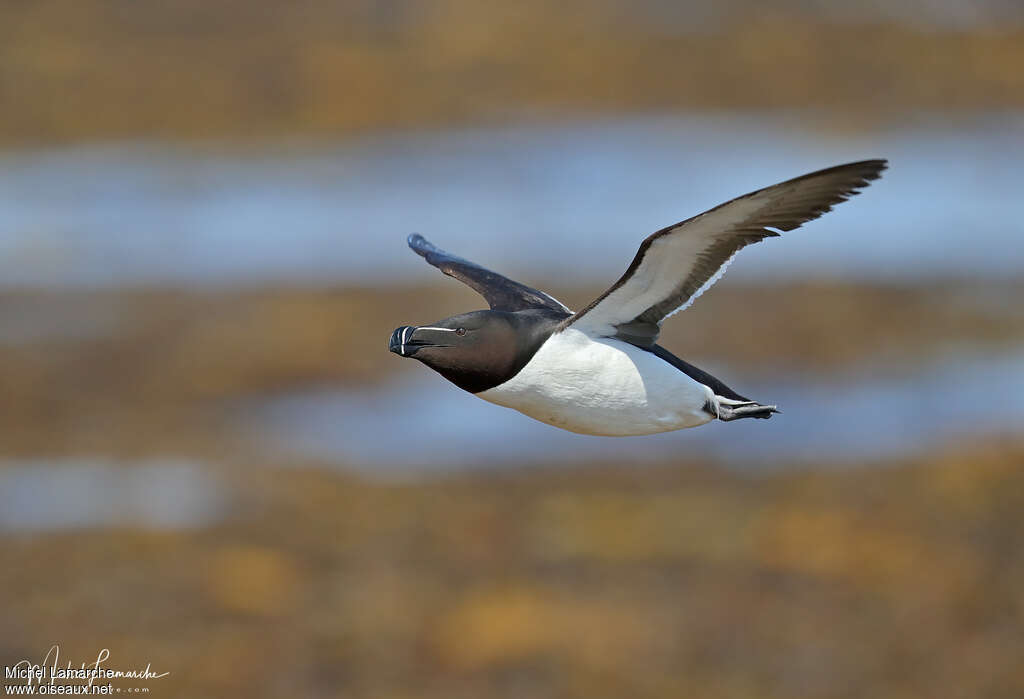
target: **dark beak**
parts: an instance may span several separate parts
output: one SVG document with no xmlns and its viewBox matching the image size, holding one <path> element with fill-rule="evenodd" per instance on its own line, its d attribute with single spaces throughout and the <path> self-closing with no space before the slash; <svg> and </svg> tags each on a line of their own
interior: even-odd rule
<svg viewBox="0 0 1024 699">
<path fill-rule="evenodd" d="M 389 350 L 403 357 L 411 357 L 424 348 L 435 348 L 450 347 L 450 337 L 451 331 L 427 326 L 421 327 L 403 326 L 394 330 L 389 340 Z"/>
<path fill-rule="evenodd" d="M 404 357 L 409 356 L 416 350 L 410 343 L 411 337 L 416 328 L 412 326 L 403 326 L 394 330 L 389 340 L 388 349 L 392 352 Z"/>
</svg>

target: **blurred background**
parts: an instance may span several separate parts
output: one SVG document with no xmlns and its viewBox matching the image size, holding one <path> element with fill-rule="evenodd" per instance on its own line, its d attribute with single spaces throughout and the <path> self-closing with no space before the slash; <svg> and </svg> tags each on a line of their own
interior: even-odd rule
<svg viewBox="0 0 1024 699">
<path fill-rule="evenodd" d="M 0 664 L 41 660 L 54 643 L 75 667 L 110 648 L 107 666 L 171 672 L 144 683 L 154 696 L 281 697 L 1024 697 L 1024 239 L 1018 205 L 1024 180 L 1024 8 L 1014 1 L 885 3 L 615 0 L 491 4 L 459 0 L 352 2 L 39 0 L 0 5 L 0 540 Z M 594 438 L 564 433 L 460 392 L 423 367 L 386 352 L 390 330 L 484 306 L 473 292 L 427 266 L 404 247 L 410 231 L 582 307 L 621 274 L 645 235 L 747 191 L 833 164 L 874 156 L 892 160 L 883 179 L 818 222 L 743 252 L 720 284 L 665 327 L 662 344 L 756 399 L 780 404 L 783 415 L 643 438 Z"/>
</svg>

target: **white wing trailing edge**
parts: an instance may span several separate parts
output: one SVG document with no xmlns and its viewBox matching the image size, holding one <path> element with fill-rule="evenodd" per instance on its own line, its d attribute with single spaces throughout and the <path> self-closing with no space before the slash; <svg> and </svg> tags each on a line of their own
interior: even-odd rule
<svg viewBox="0 0 1024 699">
<path fill-rule="evenodd" d="M 832 206 L 847 199 L 879 177 L 888 164 L 886 160 L 867 160 L 833 167 L 808 174 L 739 197 L 687 220 L 662 229 L 644 240 L 628 269 L 618 281 L 591 304 L 563 322 L 563 328 L 571 326 L 593 336 L 615 337 L 642 347 L 652 347 L 656 341 L 662 320 L 687 306 L 720 277 L 735 254 L 743 247 L 794 229 L 830 211 Z"/>
</svg>

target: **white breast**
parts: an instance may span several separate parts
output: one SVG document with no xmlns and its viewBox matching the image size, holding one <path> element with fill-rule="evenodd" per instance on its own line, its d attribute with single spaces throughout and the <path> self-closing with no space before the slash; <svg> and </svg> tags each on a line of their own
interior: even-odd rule
<svg viewBox="0 0 1024 699">
<path fill-rule="evenodd" d="M 517 375 L 505 383 L 476 395 L 489 402 L 512 408 L 540 421 L 571 431 L 587 434 L 617 436 L 650 434 L 706 424 L 713 417 L 702 409 L 713 397 L 713 392 L 657 356 L 624 342 L 609 338 L 594 338 L 572 327 L 551 336 Z"/>
</svg>

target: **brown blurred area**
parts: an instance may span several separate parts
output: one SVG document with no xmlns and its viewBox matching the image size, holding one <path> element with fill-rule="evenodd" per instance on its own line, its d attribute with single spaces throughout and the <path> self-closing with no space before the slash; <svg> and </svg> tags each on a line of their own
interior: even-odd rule
<svg viewBox="0 0 1024 699">
<path fill-rule="evenodd" d="M 621 465 L 551 468 L 528 474 L 434 479 L 406 484 L 376 484 L 318 470 L 275 471 L 254 460 L 239 466 L 236 509 L 226 523 L 194 532 L 86 531 L 5 540 L 5 555 L 17 563 L 0 571 L 5 600 L 3 658 L 36 658 L 60 638 L 65 657 L 91 660 L 99 647 L 112 648 L 111 666 L 138 665 L 173 674 L 149 683 L 151 696 L 582 697 L 860 697 L 1016 697 L 1024 690 L 1020 658 L 1022 495 L 1021 444 L 985 442 L 866 468 L 755 477 L 730 474 L 683 459 L 661 468 L 624 469 Z"/>
<path fill-rule="evenodd" d="M 178 451 L 203 456 L 243 448 L 231 438 L 230 409 L 250 398 L 323 385 L 378 386 L 399 371 L 395 357 L 382 349 L 396 318 L 446 317 L 482 305 L 474 292 L 453 283 L 442 286 L 375 288 L 266 287 L 226 291 L 169 289 L 76 292 L 36 291 L 8 292 L 0 300 L 0 319 L 42 318 L 93 325 L 95 330 L 66 339 L 43 335 L 0 345 L 0 372 L 6 390 L 0 398 L 0 440 L 6 455 L 27 458 L 43 454 L 111 454 L 128 458 Z M 953 352 L 968 341 L 994 352 L 1018 348 L 1024 340 L 1024 315 L 1000 315 L 999 307 L 971 302 L 972 284 L 950 284 L 942 291 L 895 283 L 867 288 L 853 284 L 806 282 L 789 284 L 724 284 L 687 311 L 687 323 L 667 323 L 661 342 L 683 357 L 716 358 L 734 365 L 783 374 L 825 375 L 880 358 L 896 366 L 916 360 L 925 345 L 932 353 Z M 558 296 L 579 307 L 602 290 L 596 287 L 558 289 Z M 1024 283 L 993 284 L 989 292 L 1009 299 L 1024 296 Z M 769 298 L 775 310 L 769 315 L 750 298 Z M 766 338 L 751 344 L 749 337 Z"/>
<path fill-rule="evenodd" d="M 102 454 L 123 472 L 169 454 L 199 462 L 224 500 L 214 521 L 182 528 L 132 524 L 4 534 L 2 659 L 37 661 L 54 642 L 77 664 L 111 648 L 110 668 L 152 666 L 171 676 L 141 683 L 155 696 L 578 697 L 861 697 L 1012 697 L 1024 692 L 1021 658 L 1024 572 L 1018 553 L 1024 530 L 1024 442 L 1011 435 L 939 443 L 919 454 L 862 462 L 844 460 L 766 472 L 731 471 L 692 455 L 643 466 L 614 460 L 533 463 L 528 470 L 378 479 L 349 473 L 345 465 L 282 452 L 235 428 L 232 407 L 261 395 L 321 383 L 375 386 L 394 370 L 381 345 L 393 313 L 454 313 L 474 303 L 469 291 L 453 286 L 388 291 L 272 289 L 207 292 L 169 291 L 5 294 L 3 312 L 116 319 L 102 334 L 59 343 L 43 340 L 2 348 L 2 443 L 10 464 Z M 890 361 L 915 355 L 921 339 L 947 351 L 970 337 L 994 347 L 1020 346 L 1024 327 L 961 303 L 966 289 L 948 288 L 939 311 L 921 325 L 933 299 L 918 289 L 804 285 L 766 287 L 724 286 L 695 306 L 687 328 L 671 327 L 664 342 L 687 357 L 710 341 L 738 364 L 826 373 L 881 354 Z M 769 322 L 800 330 L 753 351 L 735 338 L 733 326 L 767 322 L 750 297 L 771 297 L 785 313 Z M 871 332 L 839 334 L 830 308 L 843 308 L 842 321 Z M 589 299 L 594 289 L 561 289 L 563 299 Z M 396 454 L 418 447 L 394 434 Z M 188 510 L 186 493 L 170 505 Z M 1019 285 L 1000 293 L 1020 297 Z"/>
<path fill-rule="evenodd" d="M 492 123 L 587 115 L 673 110 L 828 109 L 836 128 L 858 128 L 901 119 L 907 111 L 967 112 L 1024 107 L 1024 27 L 991 21 L 977 26 L 929 24 L 929 11 L 955 9 L 955 3 L 907 3 L 915 22 L 893 22 L 872 5 L 842 22 L 828 16 L 829 3 L 692 3 L 599 1 L 486 3 L 459 0 L 356 2 L 206 2 L 142 3 L 131 0 L 42 0 L 0 6 L 0 104 L 0 145 L 145 138 L 250 140 L 287 137 L 334 137 L 384 129 Z"/>
<path fill-rule="evenodd" d="M 276 283 L 196 287 L 149 284 L 104 288 L 3 288 L 0 292 L 0 473 L 0 508 L 0 665 L 41 660 L 53 644 L 76 666 L 110 648 L 109 668 L 151 667 L 170 676 L 141 682 L 153 697 L 366 697 L 464 699 L 531 697 L 1010 699 L 1024 694 L 1024 431 L 939 437 L 921 449 L 869 459 L 835 459 L 745 471 L 691 453 L 639 464 L 626 459 L 557 459 L 480 471 L 382 475 L 366 465 L 295 453 L 238 426 L 246 407 L 264 398 L 322 386 L 377 389 L 416 370 L 384 351 L 395 320 L 435 318 L 481 306 L 472 292 L 441 278 L 424 286 Z M 0 3 L 0 147 L 9 151 L 123 141 L 253 145 L 343 141 L 366 133 L 647 113 L 814 111 L 819 129 L 866 130 L 928 114 L 945 119 L 1024 107 L 1024 24 L 910 21 L 880 9 L 837 18 L 826 3 L 515 2 L 159 2 L 38 0 Z M 1012 354 L 1024 343 L 1024 280 L 723 282 L 664 330 L 663 343 L 682 357 L 714 357 L 752 373 L 825 377 L 853 366 L 908 366 L 925 353 L 956 356 L 965 347 Z M 582 307 L 601 286 L 546 287 L 574 307 Z M 107 490 L 124 481 L 113 498 L 70 479 L 80 460 Z M 410 446 L 398 432 L 390 435 L 398 463 Z"/>
</svg>

